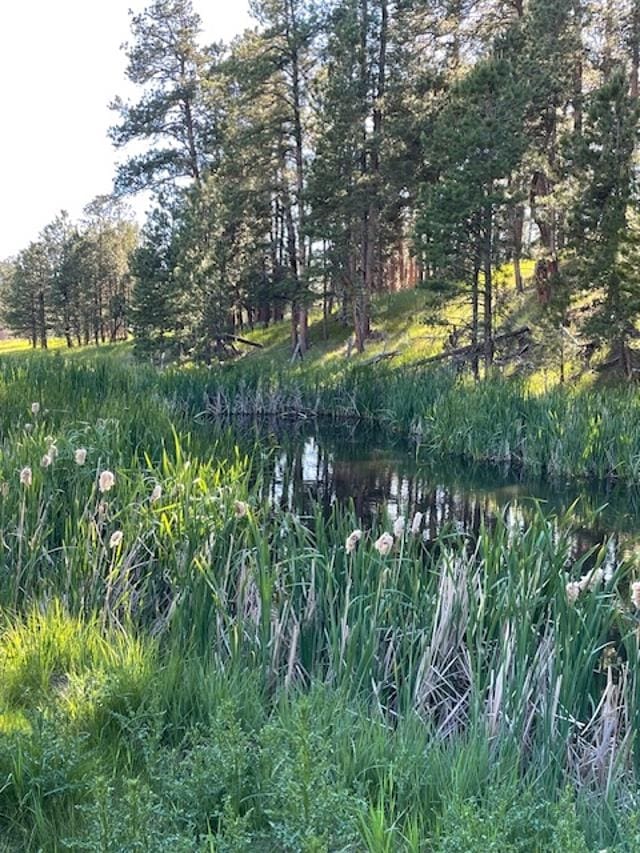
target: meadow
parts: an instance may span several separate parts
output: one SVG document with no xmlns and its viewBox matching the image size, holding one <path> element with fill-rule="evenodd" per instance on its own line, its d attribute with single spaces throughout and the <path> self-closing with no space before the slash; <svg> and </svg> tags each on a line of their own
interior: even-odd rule
<svg viewBox="0 0 640 853">
<path fill-rule="evenodd" d="M 421 443 L 430 453 L 457 452 L 454 441 L 482 443 L 475 426 L 481 417 L 496 430 L 497 413 L 537 404 L 507 386 L 466 387 L 445 374 L 424 374 L 409 395 L 404 375 L 349 369 L 337 385 L 295 373 L 286 388 L 261 374 L 143 367 L 118 351 L 79 357 L 15 355 L 0 358 L 0 845 L 5 851 L 282 851 L 631 851 L 639 849 L 638 772 L 640 577 L 634 556 L 603 571 L 606 543 L 576 561 L 569 546 L 573 513 L 555 519 L 539 511 L 525 530 L 501 522 L 472 538 L 448 529 L 426 541 L 419 516 L 365 530 L 349 505 L 300 517 L 261 501 L 259 456 L 238 452 L 232 434 L 211 441 L 206 413 L 256 409 L 257 392 L 277 413 L 372 418 L 394 429 L 422 429 Z M 608 416 L 596 418 L 584 476 L 626 471 L 634 449 L 610 444 L 611 418 L 636 412 L 630 391 L 612 394 Z M 566 436 L 576 430 L 568 415 L 592 411 L 592 399 L 557 396 Z M 574 466 L 577 458 L 542 441 L 537 458 Z M 451 424 L 465 414 L 468 436 L 454 438 Z M 475 409 L 494 400 L 493 414 Z"/>
</svg>

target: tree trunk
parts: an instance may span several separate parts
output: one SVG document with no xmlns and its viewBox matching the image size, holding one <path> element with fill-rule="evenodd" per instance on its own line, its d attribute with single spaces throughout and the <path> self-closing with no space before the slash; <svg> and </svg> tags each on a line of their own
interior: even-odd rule
<svg viewBox="0 0 640 853">
<path fill-rule="evenodd" d="M 514 205 L 512 212 L 512 231 L 514 272 L 516 291 L 521 294 L 524 289 L 521 269 L 522 247 L 522 243 L 524 224 L 524 215 L 525 213 L 523 205 Z"/>
<path fill-rule="evenodd" d="M 484 293 L 484 353 L 485 375 L 489 373 L 493 359 L 493 309 L 492 276 L 492 238 L 493 216 L 491 206 L 487 206 L 484 214 L 483 245 Z"/>
<path fill-rule="evenodd" d="M 43 349 L 47 349 L 48 344 L 47 340 L 46 317 L 44 292 L 41 288 L 38 293 L 38 322 L 39 328 L 40 344 Z"/>
<path fill-rule="evenodd" d="M 471 342 L 474 349 L 473 354 L 473 374 L 476 382 L 480 379 L 479 368 L 479 362 L 477 349 L 478 341 L 479 317 L 479 278 L 480 268 L 477 260 L 474 265 L 472 288 L 472 321 Z"/>
<path fill-rule="evenodd" d="M 306 288 L 306 265 L 304 187 L 304 147 L 302 124 L 302 107 L 300 65 L 298 47 L 298 25 L 295 0 L 286 0 L 287 21 L 286 32 L 290 52 L 291 66 L 291 90 L 293 110 L 293 122 L 296 174 L 296 203 L 298 216 L 297 243 L 297 270 L 296 277 L 297 297 L 300 301 L 297 310 L 297 342 L 293 345 L 298 347 L 301 356 L 308 350 L 308 313 L 305 294 L 301 291 Z"/>
</svg>

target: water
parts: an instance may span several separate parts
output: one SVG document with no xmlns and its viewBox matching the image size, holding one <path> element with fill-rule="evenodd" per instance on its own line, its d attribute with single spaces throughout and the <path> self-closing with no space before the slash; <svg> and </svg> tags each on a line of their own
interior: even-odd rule
<svg viewBox="0 0 640 853">
<path fill-rule="evenodd" d="M 335 504 L 352 505 L 365 527 L 387 517 L 392 521 L 400 514 L 410 520 L 416 511 L 423 512 L 428 536 L 435 537 L 444 527 L 475 535 L 483 523 L 490 527 L 501 513 L 509 523 L 524 527 L 538 501 L 546 513 L 561 516 L 572 506 L 573 548 L 576 556 L 606 541 L 610 559 L 632 555 L 640 541 L 640 493 L 620 487 L 606 489 L 567 484 L 552 484 L 519 479 L 514 473 L 470 466 L 452 461 L 444 463 L 416 457 L 415 448 L 407 441 L 357 425 L 339 427 L 313 422 L 235 422 L 233 426 L 234 437 L 242 449 L 254 453 L 255 443 L 259 443 L 264 494 L 275 504 L 304 517 L 318 504 L 328 513 Z"/>
</svg>

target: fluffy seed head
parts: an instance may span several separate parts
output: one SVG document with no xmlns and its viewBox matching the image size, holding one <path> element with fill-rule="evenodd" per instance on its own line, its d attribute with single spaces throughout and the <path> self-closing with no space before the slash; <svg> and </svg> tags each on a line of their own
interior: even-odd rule
<svg viewBox="0 0 640 853">
<path fill-rule="evenodd" d="M 51 465 L 53 464 L 53 459 L 47 452 L 41 459 L 41 467 L 46 469 L 47 468 Z"/>
<path fill-rule="evenodd" d="M 423 518 L 423 512 L 416 512 L 413 518 L 411 526 L 411 533 L 414 535 L 418 535 L 422 524 Z"/>
<path fill-rule="evenodd" d="M 378 538 L 374 544 L 375 549 L 379 552 L 381 556 L 385 556 L 389 554 L 394 544 L 394 537 L 390 534 L 385 532 Z"/>
<path fill-rule="evenodd" d="M 640 609 L 640 581 L 635 581 L 630 585 L 631 599 L 632 603 L 637 610 Z"/>
<path fill-rule="evenodd" d="M 121 545 L 123 540 L 123 532 L 120 530 L 115 530 L 110 537 L 109 546 L 111 549 L 115 549 Z"/>
<path fill-rule="evenodd" d="M 28 487 L 32 485 L 32 470 L 29 466 L 25 466 L 20 473 L 20 483 L 25 486 Z"/>
<path fill-rule="evenodd" d="M 74 459 L 75 463 L 79 466 L 83 466 L 85 464 L 87 456 L 87 450 L 82 447 L 75 450 L 74 455 Z"/>
<path fill-rule="evenodd" d="M 234 503 L 234 513 L 237 518 L 242 518 L 246 516 L 248 512 L 248 507 L 247 503 L 242 501 L 236 500 Z"/>
<path fill-rule="evenodd" d="M 31 412 L 33 416 L 37 416 L 39 414 L 40 410 L 40 403 L 38 402 L 32 402 L 31 407 Z"/>
<path fill-rule="evenodd" d="M 566 590 L 567 600 L 570 605 L 574 605 L 578 599 L 582 590 L 580 582 L 576 581 L 569 581 L 566 585 Z"/>
<path fill-rule="evenodd" d="M 99 480 L 99 489 L 101 493 L 109 492 L 115 485 L 115 475 L 110 470 L 105 470 L 100 473 Z"/>
<path fill-rule="evenodd" d="M 356 548 L 358 543 L 361 539 L 363 535 L 361 529 L 356 529 L 347 537 L 345 545 L 346 551 L 349 555 L 354 552 Z"/>
<path fill-rule="evenodd" d="M 160 484 L 156 484 L 151 494 L 150 499 L 151 503 L 155 503 L 155 502 L 159 501 L 162 496 L 162 487 Z"/>
</svg>

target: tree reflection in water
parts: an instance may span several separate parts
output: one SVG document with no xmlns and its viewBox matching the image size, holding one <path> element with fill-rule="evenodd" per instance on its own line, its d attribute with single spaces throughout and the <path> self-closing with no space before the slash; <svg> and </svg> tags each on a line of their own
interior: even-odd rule
<svg viewBox="0 0 640 853">
<path fill-rule="evenodd" d="M 309 514 L 317 504 L 328 514 L 335 504 L 351 506 L 366 527 L 404 514 L 409 520 L 417 510 L 424 514 L 424 528 L 432 539 L 445 527 L 475 536 L 483 524 L 490 529 L 501 512 L 509 525 L 525 526 L 537 500 L 551 514 L 562 516 L 572 506 L 573 556 L 577 557 L 606 540 L 609 560 L 634 552 L 640 537 L 640 493 L 619 487 L 601 488 L 520 480 L 514 472 L 502 473 L 494 469 L 473 467 L 450 460 L 439 463 L 416 457 L 414 448 L 408 441 L 358 425 L 348 426 L 296 421 L 236 421 L 210 428 L 231 430 L 241 450 L 255 456 L 255 445 L 259 445 L 263 496 L 282 508 L 302 516 Z"/>
</svg>

